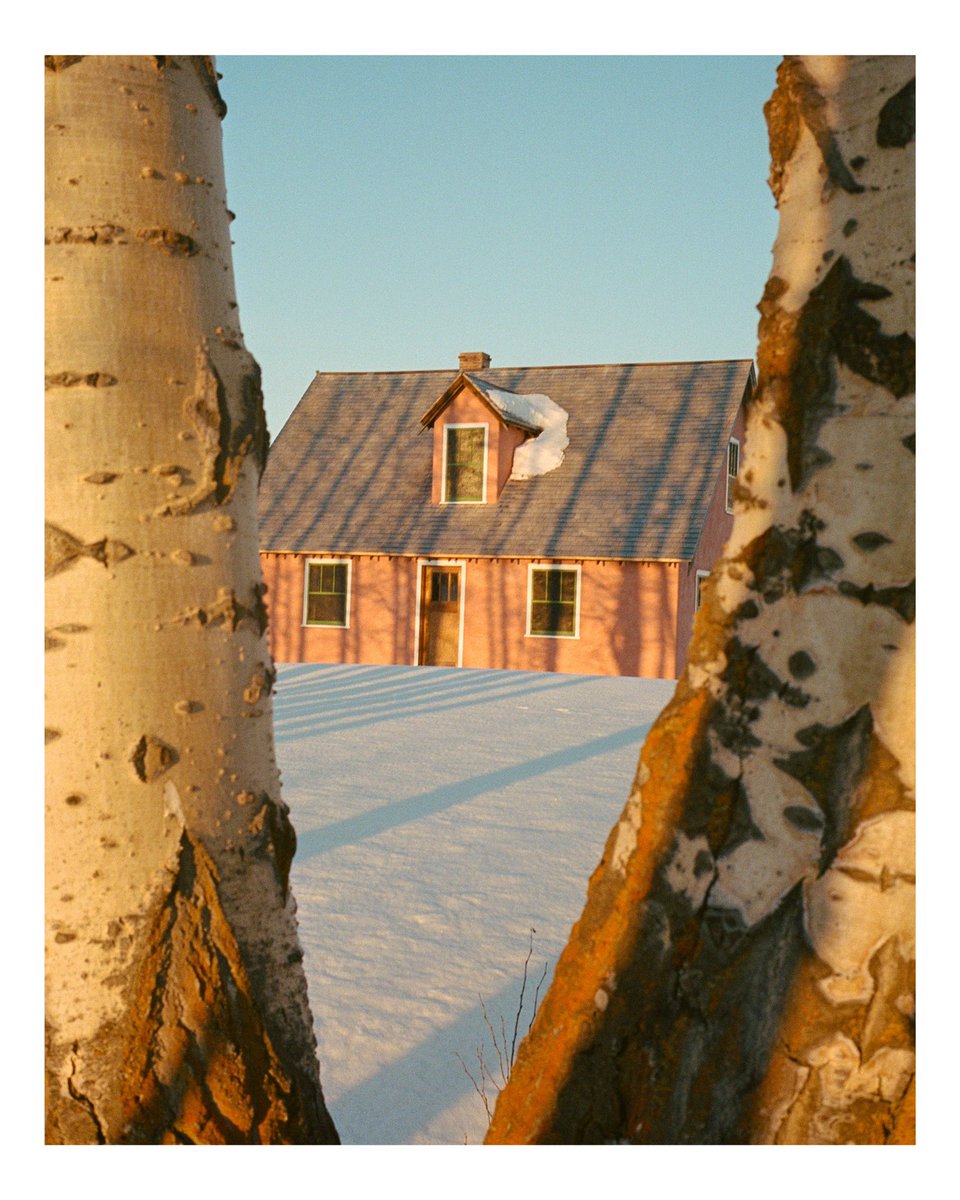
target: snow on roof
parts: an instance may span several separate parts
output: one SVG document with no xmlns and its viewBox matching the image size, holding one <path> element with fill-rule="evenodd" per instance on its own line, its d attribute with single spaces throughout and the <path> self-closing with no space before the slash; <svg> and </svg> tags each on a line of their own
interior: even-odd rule
<svg viewBox="0 0 960 1200">
<path fill-rule="evenodd" d="M 470 375 L 466 375 L 470 382 L 505 420 L 539 432 L 532 440 L 524 443 L 515 450 L 511 479 L 521 480 L 548 473 L 560 465 L 569 442 L 567 435 L 568 412 L 545 394 L 521 394 L 501 389 Z"/>
</svg>

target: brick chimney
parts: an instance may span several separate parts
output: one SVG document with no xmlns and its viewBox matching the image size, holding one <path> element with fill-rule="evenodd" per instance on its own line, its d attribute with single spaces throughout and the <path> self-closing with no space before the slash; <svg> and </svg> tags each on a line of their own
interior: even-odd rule
<svg viewBox="0 0 960 1200">
<path fill-rule="evenodd" d="M 459 354 L 459 369 L 461 372 L 482 370 L 489 368 L 491 360 L 489 354 L 482 352 L 463 352 Z"/>
</svg>

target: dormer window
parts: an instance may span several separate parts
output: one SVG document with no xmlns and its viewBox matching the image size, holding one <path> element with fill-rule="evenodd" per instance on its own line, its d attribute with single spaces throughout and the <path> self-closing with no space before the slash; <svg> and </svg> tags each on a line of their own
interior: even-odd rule
<svg viewBox="0 0 960 1200">
<path fill-rule="evenodd" d="M 488 429 L 487 424 L 446 424 L 444 428 L 443 503 L 484 503 L 486 499 L 486 472 Z"/>
<path fill-rule="evenodd" d="M 461 355 L 461 371 L 420 419 L 421 428 L 433 430 L 430 499 L 432 504 L 496 504 L 510 480 L 524 481 L 558 468 L 569 440 L 566 434 L 567 413 L 544 393 L 514 393 L 464 369 L 468 365 L 477 370 L 490 368 L 488 355 Z"/>
</svg>

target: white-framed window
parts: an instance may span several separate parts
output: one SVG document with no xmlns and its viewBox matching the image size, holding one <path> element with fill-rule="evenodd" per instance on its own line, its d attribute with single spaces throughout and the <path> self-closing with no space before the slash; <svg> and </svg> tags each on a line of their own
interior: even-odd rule
<svg viewBox="0 0 960 1200">
<path fill-rule="evenodd" d="M 728 443 L 725 506 L 727 513 L 733 513 L 733 486 L 739 472 L 740 460 L 740 443 L 738 439 L 731 437 Z"/>
<path fill-rule="evenodd" d="M 442 503 L 486 503 L 487 452 L 489 428 L 487 424 L 475 423 L 451 424 L 446 425 L 443 432 Z"/>
<path fill-rule="evenodd" d="M 704 582 L 710 575 L 709 571 L 698 569 L 696 573 L 695 596 L 695 612 L 700 610 L 702 602 L 702 586 Z"/>
<path fill-rule="evenodd" d="M 549 564 L 532 564 L 528 566 L 527 637 L 564 637 L 579 638 L 580 594 L 581 569 L 579 565 Z"/>
<path fill-rule="evenodd" d="M 322 558 L 309 560 L 305 563 L 303 625 L 349 628 L 349 623 L 352 565 L 349 559 Z"/>
</svg>

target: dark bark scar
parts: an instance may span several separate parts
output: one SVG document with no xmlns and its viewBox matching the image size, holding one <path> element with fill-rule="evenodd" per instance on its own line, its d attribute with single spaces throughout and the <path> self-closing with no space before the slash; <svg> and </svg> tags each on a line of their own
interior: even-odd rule
<svg viewBox="0 0 960 1200">
<path fill-rule="evenodd" d="M 101 563 L 108 568 L 115 564 L 133 556 L 136 552 L 124 543 L 105 538 L 95 542 L 85 543 L 70 533 L 50 523 L 45 524 L 45 576 L 49 577 L 71 566 L 80 559 L 85 557 Z"/>
</svg>

